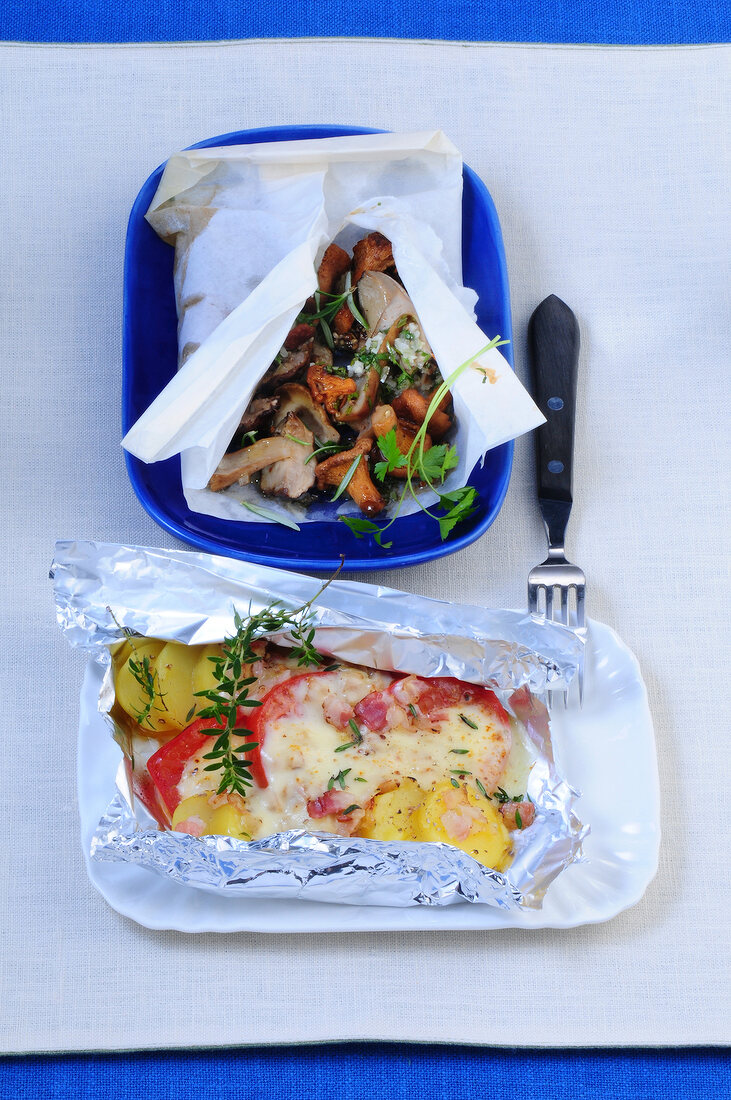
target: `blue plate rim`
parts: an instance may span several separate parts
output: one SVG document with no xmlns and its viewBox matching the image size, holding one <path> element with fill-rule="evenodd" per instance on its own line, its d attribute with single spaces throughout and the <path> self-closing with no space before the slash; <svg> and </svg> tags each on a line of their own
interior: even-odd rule
<svg viewBox="0 0 731 1100">
<path fill-rule="evenodd" d="M 496 483 L 493 505 L 480 520 L 466 531 L 425 549 L 404 554 L 380 557 L 293 558 L 224 546 L 213 537 L 190 531 L 167 515 L 149 499 L 140 478 L 140 470 L 145 464 L 124 450 L 125 465 L 131 485 L 142 507 L 160 527 L 185 543 L 207 552 L 257 564 L 296 571 L 325 572 L 341 568 L 343 572 L 361 572 L 418 565 L 447 556 L 471 545 L 493 524 L 505 500 L 512 472 L 514 445 L 513 440 L 501 445 L 505 458 Z M 258 143 L 297 139 L 279 134 L 305 131 L 307 136 L 335 137 L 390 132 L 382 129 L 321 124 L 298 124 L 231 131 L 190 145 L 186 149 L 211 148 L 221 144 L 232 144 L 232 139 Z M 497 212 L 489 190 L 476 172 L 463 161 L 463 171 L 480 197 L 493 229 L 501 299 L 506 303 L 504 333 L 499 334 L 509 342 L 502 351 L 514 371 L 513 339 L 509 284 L 503 238 Z M 131 208 L 127 226 L 124 257 L 122 426 L 124 434 L 131 425 L 127 418 L 127 352 L 130 342 L 130 307 L 128 291 L 132 255 L 130 241 L 144 194 L 152 181 L 160 178 L 167 162 L 162 162 L 147 178 L 140 189 Z"/>
</svg>

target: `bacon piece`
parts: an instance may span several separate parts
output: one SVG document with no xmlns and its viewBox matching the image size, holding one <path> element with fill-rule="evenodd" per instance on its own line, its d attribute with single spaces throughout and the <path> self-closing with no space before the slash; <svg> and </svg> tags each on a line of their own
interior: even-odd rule
<svg viewBox="0 0 731 1100">
<path fill-rule="evenodd" d="M 352 792 L 332 789 L 307 802 L 307 811 L 309 816 L 314 819 L 322 818 L 334 814 L 343 814 L 343 811 L 353 804 Z"/>
<path fill-rule="evenodd" d="M 379 232 L 372 232 L 358 242 L 353 249 L 353 260 L 354 266 L 352 283 L 354 287 L 366 271 L 383 272 L 395 265 L 390 241 Z"/>
<path fill-rule="evenodd" d="M 354 719 L 355 715 L 353 707 L 344 699 L 335 695 L 327 695 L 322 705 L 325 720 L 331 725 L 338 729 L 345 730 L 348 726 L 350 720 Z"/>
<path fill-rule="evenodd" d="M 505 824 L 509 830 L 514 830 L 523 828 L 528 828 L 533 822 L 535 818 L 535 807 L 533 803 L 529 801 L 522 801 L 517 803 L 513 802 L 505 803 L 499 807 L 499 811 L 503 818 Z M 520 815 L 521 824 L 519 825 L 517 820 L 516 814 Z"/>
<path fill-rule="evenodd" d="M 388 710 L 392 699 L 383 692 L 372 692 L 355 705 L 354 712 L 356 719 L 364 724 L 373 732 L 380 732 L 386 728 Z"/>
<path fill-rule="evenodd" d="M 320 291 L 331 294 L 338 280 L 346 273 L 350 266 L 351 258 L 341 247 L 333 243 L 328 246 L 323 255 L 318 271 L 318 283 Z"/>
</svg>

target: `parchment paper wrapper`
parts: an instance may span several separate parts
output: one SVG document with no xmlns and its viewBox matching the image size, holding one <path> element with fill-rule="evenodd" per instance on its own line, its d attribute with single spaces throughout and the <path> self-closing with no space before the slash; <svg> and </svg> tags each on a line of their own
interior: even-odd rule
<svg viewBox="0 0 731 1100">
<path fill-rule="evenodd" d="M 555 770 L 546 710 L 538 696 L 548 688 L 566 686 L 578 667 L 582 643 L 571 631 L 523 613 L 449 604 L 394 590 L 350 581 L 334 581 L 319 598 L 314 611 L 317 648 L 335 657 L 375 668 L 427 676 L 455 676 L 473 683 L 488 683 L 523 723 L 537 755 L 526 789 L 536 806 L 536 820 L 530 828 L 513 834 L 515 859 L 504 874 L 491 870 L 445 844 L 377 841 L 295 831 L 251 842 L 225 837 L 195 837 L 157 830 L 144 808 L 132 802 L 121 767 L 118 779 L 119 791 L 100 823 L 92 843 L 92 859 L 135 863 L 190 886 L 231 895 L 308 898 L 312 900 L 397 906 L 449 904 L 463 900 L 510 908 L 540 908 L 546 889 L 561 870 L 578 857 L 586 831 L 572 812 L 576 794 Z M 321 583 L 312 578 L 206 554 L 148 549 L 89 542 L 58 542 L 52 568 L 59 624 L 71 644 L 86 649 L 107 668 L 99 699 L 100 712 L 107 714 L 114 700 L 108 645 L 123 637 L 121 627 L 146 635 L 192 644 L 212 643 L 233 632 L 233 614 L 256 612 L 276 599 L 294 609 L 315 595 Z M 279 644 L 288 644 L 287 637 L 272 636 Z"/>
<path fill-rule="evenodd" d="M 348 249 L 367 231 L 378 230 L 391 240 L 396 264 L 444 378 L 500 333 L 483 333 L 474 321 L 475 293 L 461 285 L 462 165 L 460 153 L 442 132 L 372 135 L 191 150 L 174 155 L 168 162 L 146 217 L 157 233 L 176 247 L 175 277 L 181 369 L 126 435 L 122 446 L 148 464 L 180 453 L 185 501 L 193 511 L 238 521 L 267 522 L 240 505 L 248 499 L 281 516 L 301 522 L 335 518 L 335 506 L 315 505 L 307 510 L 274 498 L 264 499 L 255 486 L 236 486 L 217 494 L 206 488 L 261 377 L 273 361 L 304 302 L 317 287 L 316 269 L 325 247 L 334 239 Z M 538 425 L 544 419 L 498 349 L 491 349 L 468 369 L 453 386 L 459 464 L 445 482 L 445 491 L 460 487 L 488 450 Z M 345 502 L 337 511 L 361 515 L 352 503 Z M 406 516 L 420 507 L 413 501 L 400 511 Z M 424 493 L 423 504 L 434 503 L 434 494 Z"/>
</svg>

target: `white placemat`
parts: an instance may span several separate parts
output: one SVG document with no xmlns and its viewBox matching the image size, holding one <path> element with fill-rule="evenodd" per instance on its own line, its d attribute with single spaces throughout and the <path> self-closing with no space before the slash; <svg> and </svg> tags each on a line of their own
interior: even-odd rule
<svg viewBox="0 0 731 1100">
<path fill-rule="evenodd" d="M 723 530 L 728 524 L 728 237 L 725 79 L 728 47 L 628 49 L 297 40 L 183 47 L 1 47 L 0 114 L 3 118 L 0 355 L 2 373 L 2 687 L 5 712 L 1 883 L 3 1051 L 64 1050 L 376 1039 L 522 1045 L 694 1044 L 728 1042 L 729 1007 L 722 975 L 728 940 L 727 741 L 728 587 Z M 74 783 L 74 753 L 82 659 L 69 651 L 54 625 L 48 571 L 54 537 L 92 537 L 154 545 L 172 544 L 139 507 L 126 478 L 119 439 L 122 262 L 126 216 L 141 182 L 169 153 L 202 138 L 245 127 L 306 122 L 348 123 L 395 129 L 444 128 L 489 186 L 502 221 L 512 287 L 518 369 L 524 375 L 526 322 L 537 301 L 554 291 L 574 308 L 582 329 L 574 512 L 568 549 L 590 578 L 590 613 L 615 627 L 640 659 L 649 688 L 659 746 L 665 838 L 659 874 L 641 904 L 608 924 L 571 931 L 195 937 L 145 931 L 111 911 L 87 883 L 79 844 Z M 477 545 L 438 563 L 384 576 L 384 582 L 435 596 L 508 606 L 523 602 L 526 572 L 544 556 L 542 530 L 533 499 L 531 445 L 519 443 L 510 493 L 496 524 Z"/>
</svg>

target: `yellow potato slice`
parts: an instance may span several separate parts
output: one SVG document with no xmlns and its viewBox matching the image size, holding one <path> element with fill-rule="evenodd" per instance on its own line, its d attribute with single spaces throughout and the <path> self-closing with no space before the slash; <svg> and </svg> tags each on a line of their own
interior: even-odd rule
<svg viewBox="0 0 731 1100">
<path fill-rule="evenodd" d="M 193 670 L 192 681 L 194 693 L 212 689 L 216 687 L 215 667 L 210 658 L 218 658 L 222 656 L 222 646 L 218 644 L 211 644 L 201 647 L 195 647 L 198 653 L 198 658 Z M 207 706 L 205 699 L 198 698 L 198 706 Z"/>
<path fill-rule="evenodd" d="M 124 663 L 119 666 L 115 678 L 115 696 L 120 707 L 136 722 L 144 712 L 149 701 L 149 694 L 137 680 L 130 667 L 130 661 L 142 668 L 145 658 L 149 659 L 150 671 L 154 679 L 154 685 L 157 694 L 157 678 L 155 674 L 156 658 L 164 647 L 164 642 L 152 638 L 125 642 L 124 645 L 130 647 Z M 151 734 L 169 729 L 165 719 L 165 713 L 158 698 L 151 712 L 144 722 L 144 730 Z"/>
<path fill-rule="evenodd" d="M 425 796 L 425 792 L 420 788 L 414 780 L 406 778 L 397 789 L 376 796 L 372 807 L 365 816 L 358 830 L 358 836 L 387 841 L 396 840 L 417 840 L 414 829 L 414 818 Z"/>
<path fill-rule="evenodd" d="M 426 794 L 422 805 L 416 814 L 415 829 L 417 839 L 447 843 L 465 852 L 481 863 L 496 870 L 503 870 L 509 865 L 511 857 L 511 842 L 510 835 L 496 807 L 474 791 L 465 783 L 456 789 L 448 780 L 434 785 Z"/>
<path fill-rule="evenodd" d="M 194 697 L 194 672 L 200 659 L 202 647 L 185 645 L 177 642 L 167 642 L 158 654 L 155 664 L 157 682 L 165 711 L 165 718 L 169 728 L 183 730 L 193 719 L 191 711 L 198 708 L 200 701 Z"/>
<path fill-rule="evenodd" d="M 255 828 L 255 820 L 247 812 L 238 810 L 230 802 L 214 807 L 210 804 L 208 795 L 196 795 L 179 802 L 172 819 L 172 829 L 198 835 L 226 835 L 242 839 L 251 839 Z"/>
</svg>

